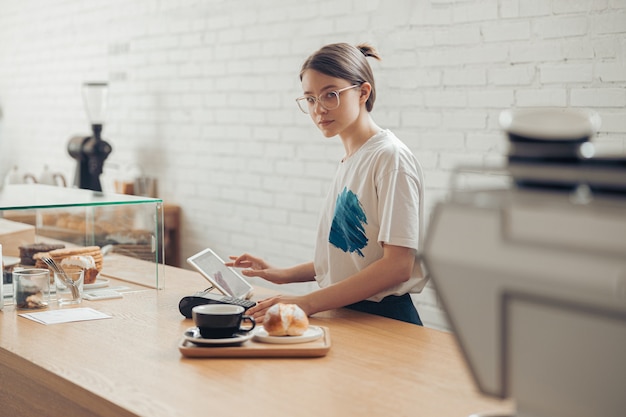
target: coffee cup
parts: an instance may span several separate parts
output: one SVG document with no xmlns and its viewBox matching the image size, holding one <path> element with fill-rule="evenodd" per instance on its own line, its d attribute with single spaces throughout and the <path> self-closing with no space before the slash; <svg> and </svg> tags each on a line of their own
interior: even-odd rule
<svg viewBox="0 0 626 417">
<path fill-rule="evenodd" d="M 202 338 L 213 339 L 233 338 L 237 333 L 247 333 L 254 329 L 256 324 L 255 320 L 250 316 L 244 315 L 245 308 L 237 305 L 223 304 L 207 304 L 197 306 L 192 309 L 192 316 L 194 323 L 198 328 Z M 241 325 L 246 322 L 250 323 L 245 328 Z"/>
</svg>

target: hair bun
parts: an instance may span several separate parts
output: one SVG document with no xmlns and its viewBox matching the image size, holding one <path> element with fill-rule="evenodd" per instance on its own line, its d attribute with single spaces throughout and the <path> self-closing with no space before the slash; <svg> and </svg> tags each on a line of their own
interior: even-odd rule
<svg viewBox="0 0 626 417">
<path fill-rule="evenodd" d="M 356 48 L 359 49 L 362 54 L 367 57 L 371 57 L 376 59 L 381 61 L 381 57 L 379 55 L 377 50 L 371 45 L 367 43 L 363 43 L 358 45 L 357 44 Z"/>
</svg>

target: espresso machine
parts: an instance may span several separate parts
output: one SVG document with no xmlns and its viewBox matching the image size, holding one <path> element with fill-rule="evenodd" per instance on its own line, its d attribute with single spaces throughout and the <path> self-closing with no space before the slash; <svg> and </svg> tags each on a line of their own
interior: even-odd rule
<svg viewBox="0 0 626 417">
<path fill-rule="evenodd" d="M 102 139 L 101 135 L 103 128 L 107 102 L 108 90 L 108 84 L 104 82 L 91 82 L 83 84 L 82 93 L 86 111 L 91 124 L 92 132 L 92 136 L 75 136 L 71 138 L 68 144 L 68 152 L 77 162 L 74 183 L 75 187 L 97 191 L 102 191 L 102 187 L 100 181 L 100 175 L 102 174 L 104 162 L 111 152 L 112 148 L 110 144 Z"/>
<path fill-rule="evenodd" d="M 618 155 L 595 156 L 590 138 L 599 126 L 597 117 L 593 112 L 565 109 L 529 109 L 503 112 L 500 122 L 510 142 L 508 165 L 491 169 L 462 167 L 454 172 L 449 199 L 436 204 L 424 245 L 424 261 L 478 389 L 486 395 L 514 400 L 516 417 L 620 417 L 626 415 L 626 207 L 626 157 Z M 456 187 L 472 182 L 461 177 L 482 176 L 475 187 Z M 487 184 L 486 177 L 499 177 L 504 180 L 498 185 Z"/>
</svg>

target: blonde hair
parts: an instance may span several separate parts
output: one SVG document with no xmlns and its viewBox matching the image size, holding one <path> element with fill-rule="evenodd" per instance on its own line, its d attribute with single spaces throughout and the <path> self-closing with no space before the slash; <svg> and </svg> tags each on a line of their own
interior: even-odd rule
<svg viewBox="0 0 626 417">
<path fill-rule="evenodd" d="M 368 112 L 372 111 L 376 97 L 376 90 L 373 72 L 366 58 L 371 57 L 377 60 L 382 60 L 374 47 L 365 43 L 357 45 L 356 47 L 346 43 L 336 43 L 327 45 L 321 48 L 308 57 L 303 64 L 300 73 L 300 80 L 302 80 L 303 74 L 306 70 L 311 69 L 327 75 L 333 77 L 347 80 L 353 84 L 362 84 L 367 81 L 371 86 L 371 92 L 366 104 L 366 108 Z"/>
</svg>

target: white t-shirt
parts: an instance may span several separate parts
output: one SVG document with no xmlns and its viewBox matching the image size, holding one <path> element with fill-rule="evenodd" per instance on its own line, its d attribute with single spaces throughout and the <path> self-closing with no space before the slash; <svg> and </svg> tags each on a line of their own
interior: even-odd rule
<svg viewBox="0 0 626 417">
<path fill-rule="evenodd" d="M 340 163 L 320 217 L 314 260 L 316 279 L 322 288 L 345 279 L 358 272 L 383 256 L 382 243 L 412 248 L 417 252 L 420 247 L 420 194 L 423 184 L 421 168 L 418 161 L 405 144 L 388 130 L 383 130 L 372 137 L 350 157 Z M 417 259 L 411 279 L 370 297 L 370 301 L 379 301 L 387 295 L 402 295 L 408 292 L 420 292 L 428 279 L 417 276 L 419 263 Z"/>
</svg>

